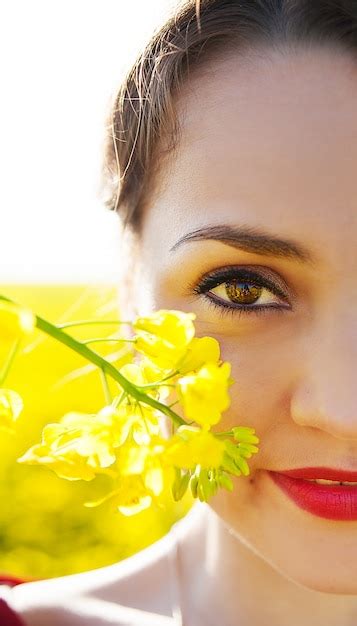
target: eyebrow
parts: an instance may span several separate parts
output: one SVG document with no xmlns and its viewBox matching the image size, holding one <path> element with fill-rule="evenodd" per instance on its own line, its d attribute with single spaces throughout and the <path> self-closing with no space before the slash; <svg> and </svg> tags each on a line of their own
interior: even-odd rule
<svg viewBox="0 0 357 626">
<path fill-rule="evenodd" d="M 292 259 L 296 260 L 300 262 L 314 264 L 315 260 L 308 249 L 301 244 L 295 241 L 276 237 L 259 229 L 244 225 L 240 226 L 234 226 L 223 224 L 204 227 L 187 233 L 183 236 L 170 248 L 170 252 L 174 252 L 183 244 L 190 241 L 213 240 L 218 241 L 231 247 L 255 254 Z"/>
</svg>

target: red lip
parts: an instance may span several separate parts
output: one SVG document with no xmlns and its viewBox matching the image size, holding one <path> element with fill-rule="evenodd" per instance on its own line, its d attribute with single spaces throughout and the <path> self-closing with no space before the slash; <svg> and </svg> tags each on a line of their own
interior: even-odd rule
<svg viewBox="0 0 357 626">
<path fill-rule="evenodd" d="M 327 519 L 351 521 L 357 520 L 357 486 L 349 486 L 339 485 L 335 486 L 313 483 L 306 480 L 308 478 L 321 478 L 327 480 L 352 481 L 357 481 L 357 473 L 325 468 L 303 468 L 296 470 L 289 470 L 281 472 L 269 471 L 267 472 L 278 487 L 301 508 L 313 514 Z"/>
<path fill-rule="evenodd" d="M 315 479 L 319 478 L 327 480 L 346 481 L 357 481 L 357 471 L 351 471 L 334 469 L 326 467 L 308 467 L 291 470 L 283 470 L 279 471 L 280 474 L 284 474 L 293 478 L 310 479 Z"/>
</svg>

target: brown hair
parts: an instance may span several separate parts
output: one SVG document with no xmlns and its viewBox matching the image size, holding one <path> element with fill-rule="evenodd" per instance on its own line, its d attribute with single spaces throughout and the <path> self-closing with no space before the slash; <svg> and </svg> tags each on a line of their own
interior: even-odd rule
<svg viewBox="0 0 357 626">
<path fill-rule="evenodd" d="M 140 232 L 140 216 L 154 189 L 155 176 L 165 157 L 173 153 L 178 143 L 180 130 L 175 112 L 175 95 L 192 68 L 198 69 L 200 63 L 206 60 L 209 52 L 215 54 L 230 47 L 240 50 L 261 43 L 271 46 L 298 43 L 337 46 L 355 54 L 357 49 L 357 0 L 187 0 L 178 4 L 165 23 L 157 29 L 125 77 L 115 98 L 107 125 L 108 131 L 104 157 L 102 187 L 105 192 L 104 204 L 110 209 L 118 212 L 125 228 L 129 224 L 131 233 Z"/>
</svg>

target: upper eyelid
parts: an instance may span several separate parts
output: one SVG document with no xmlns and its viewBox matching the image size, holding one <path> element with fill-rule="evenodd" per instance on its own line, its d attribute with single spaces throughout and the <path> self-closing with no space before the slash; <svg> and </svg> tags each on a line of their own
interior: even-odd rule
<svg viewBox="0 0 357 626">
<path fill-rule="evenodd" d="M 251 265 L 229 265 L 216 268 L 208 272 L 201 274 L 198 279 L 190 283 L 189 288 L 197 293 L 199 285 L 206 279 L 207 280 L 214 277 L 217 281 L 217 286 L 224 282 L 228 273 L 231 280 L 235 273 L 238 275 L 245 272 L 251 276 L 253 281 L 254 275 L 258 277 L 260 281 L 265 281 L 265 288 L 272 290 L 281 297 L 290 299 L 294 302 L 295 296 L 294 292 L 280 275 L 276 272 L 265 266 Z"/>
<path fill-rule="evenodd" d="M 276 285 L 262 276 L 253 274 L 247 278 L 242 278 L 242 282 L 246 282 L 248 283 L 255 284 L 269 291 L 275 295 L 284 299 L 286 299 L 286 294 Z M 214 281 L 212 286 L 206 288 L 202 291 L 207 292 L 225 283 L 232 281 L 234 277 L 232 276 L 224 276 L 224 273 L 221 278 L 216 277 L 212 276 L 211 279 Z M 206 279 L 208 281 L 210 280 L 210 276 L 207 276 Z"/>
</svg>

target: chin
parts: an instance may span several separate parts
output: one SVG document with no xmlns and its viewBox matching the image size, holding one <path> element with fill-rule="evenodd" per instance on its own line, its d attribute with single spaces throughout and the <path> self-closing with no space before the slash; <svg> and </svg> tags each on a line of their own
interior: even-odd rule
<svg viewBox="0 0 357 626">
<path fill-rule="evenodd" d="M 305 520 L 299 515 L 299 521 L 284 519 L 283 511 L 279 506 L 279 502 L 273 506 L 265 501 L 259 509 L 260 498 L 252 500 L 251 482 L 242 483 L 240 491 L 241 499 L 236 507 L 239 498 L 234 499 L 231 495 L 219 494 L 213 498 L 210 507 L 229 531 L 230 536 L 235 538 L 240 546 L 244 546 L 243 551 L 237 549 L 237 558 L 248 559 L 249 552 L 261 559 L 261 571 L 258 561 L 254 565 L 261 576 L 269 575 L 263 564 L 267 565 L 284 579 L 302 588 L 327 594 L 344 595 L 357 595 L 357 569 L 356 548 L 354 537 L 355 529 L 344 527 L 349 535 L 340 534 L 338 525 L 323 529 L 317 522 L 314 526 L 310 526 L 310 519 Z M 297 535 L 295 539 L 288 534 L 291 527 L 295 528 Z M 279 511 L 278 517 L 275 508 Z M 292 513 L 296 512 L 291 508 Z"/>
</svg>

